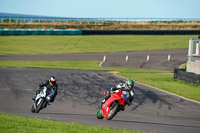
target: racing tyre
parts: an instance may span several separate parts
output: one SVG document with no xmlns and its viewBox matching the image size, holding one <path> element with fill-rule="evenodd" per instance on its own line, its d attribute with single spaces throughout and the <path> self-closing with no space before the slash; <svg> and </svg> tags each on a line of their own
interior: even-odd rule
<svg viewBox="0 0 200 133">
<path fill-rule="evenodd" d="M 117 113 L 119 109 L 120 105 L 116 103 L 114 103 L 113 108 L 111 108 L 107 118 L 107 120 L 111 120 Z"/>
<path fill-rule="evenodd" d="M 34 113 L 35 113 L 35 111 L 34 104 L 31 109 L 31 112 Z"/>
<path fill-rule="evenodd" d="M 42 108 L 44 101 L 44 99 L 42 99 L 42 101 L 38 104 L 40 105 L 37 105 L 35 112 L 35 113 L 39 113 L 39 112 Z"/>
</svg>

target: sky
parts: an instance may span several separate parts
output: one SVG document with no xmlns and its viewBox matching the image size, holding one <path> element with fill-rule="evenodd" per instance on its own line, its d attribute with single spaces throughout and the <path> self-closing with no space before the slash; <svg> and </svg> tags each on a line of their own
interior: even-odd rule
<svg viewBox="0 0 200 133">
<path fill-rule="evenodd" d="M 65 17 L 91 18 L 200 18 L 200 0 L 0 0 L 0 13 L 13 13 L 17 14 L 38 15 L 46 16 Z"/>
</svg>

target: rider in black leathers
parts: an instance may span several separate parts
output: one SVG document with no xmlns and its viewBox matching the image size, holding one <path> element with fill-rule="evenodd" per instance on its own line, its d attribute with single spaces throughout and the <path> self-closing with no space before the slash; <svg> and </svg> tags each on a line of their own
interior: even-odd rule
<svg viewBox="0 0 200 133">
<path fill-rule="evenodd" d="M 34 101 L 37 95 L 38 94 L 39 94 L 43 87 L 46 86 L 48 88 L 52 88 L 54 92 L 54 93 L 50 98 L 50 102 L 53 102 L 55 98 L 57 95 L 58 85 L 57 85 L 55 76 L 51 76 L 49 80 L 47 80 L 44 82 L 40 84 L 39 85 L 38 89 L 37 89 L 35 94 L 33 98 L 32 98 Z"/>
</svg>

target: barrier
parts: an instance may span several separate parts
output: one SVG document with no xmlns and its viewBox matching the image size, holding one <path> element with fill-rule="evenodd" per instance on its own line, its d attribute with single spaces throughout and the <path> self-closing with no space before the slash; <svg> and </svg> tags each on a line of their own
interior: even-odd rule
<svg viewBox="0 0 200 133">
<path fill-rule="evenodd" d="M 190 73 L 192 72 L 187 72 L 186 69 L 180 69 L 176 68 L 175 70 L 174 68 L 174 79 L 178 79 L 183 81 L 187 83 L 191 83 L 195 84 L 200 85 L 200 74 Z"/>
<path fill-rule="evenodd" d="M 0 29 L 0 35 L 7 35 L 5 36 L 10 35 L 82 35 L 82 30 L 76 29 L 70 29 L 72 30 L 66 29 Z"/>
<path fill-rule="evenodd" d="M 0 29 L 0 35 L 195 35 L 200 34 L 200 30 L 88 30 L 70 29 Z"/>
<path fill-rule="evenodd" d="M 83 35 L 195 35 L 200 34 L 200 30 L 81 30 L 83 31 Z"/>
</svg>

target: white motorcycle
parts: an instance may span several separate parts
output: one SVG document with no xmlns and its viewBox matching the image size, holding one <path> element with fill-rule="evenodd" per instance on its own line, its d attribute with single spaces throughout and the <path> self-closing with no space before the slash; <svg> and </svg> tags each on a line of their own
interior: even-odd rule
<svg viewBox="0 0 200 133">
<path fill-rule="evenodd" d="M 51 94 L 54 92 L 48 92 L 50 91 L 47 89 L 48 88 L 44 86 L 42 90 L 41 90 L 39 94 L 38 93 L 34 101 L 33 100 L 33 104 L 31 110 L 32 113 L 39 113 L 39 111 L 45 108 L 46 108 L 46 107 L 50 100 L 50 96 L 47 95 L 50 93 Z"/>
</svg>

